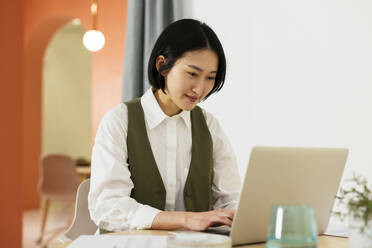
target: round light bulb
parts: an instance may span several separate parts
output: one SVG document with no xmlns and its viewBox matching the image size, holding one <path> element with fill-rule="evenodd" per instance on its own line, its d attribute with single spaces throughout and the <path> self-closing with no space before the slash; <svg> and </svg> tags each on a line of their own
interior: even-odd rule
<svg viewBox="0 0 372 248">
<path fill-rule="evenodd" d="M 95 52 L 99 50 L 103 47 L 105 43 L 105 38 L 101 31 L 95 30 L 90 30 L 86 32 L 83 37 L 83 43 L 86 48 L 90 51 Z"/>
</svg>

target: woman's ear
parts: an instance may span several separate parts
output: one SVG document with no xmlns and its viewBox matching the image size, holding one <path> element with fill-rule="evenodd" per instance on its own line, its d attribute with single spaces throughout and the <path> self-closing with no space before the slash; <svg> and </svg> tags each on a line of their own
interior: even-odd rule
<svg viewBox="0 0 372 248">
<path fill-rule="evenodd" d="M 166 64 L 167 62 L 166 58 L 162 55 L 159 55 L 156 59 L 156 68 L 159 73 L 159 71 L 161 66 Z M 164 72 L 162 72 L 161 75 L 164 76 L 167 74 Z"/>
</svg>

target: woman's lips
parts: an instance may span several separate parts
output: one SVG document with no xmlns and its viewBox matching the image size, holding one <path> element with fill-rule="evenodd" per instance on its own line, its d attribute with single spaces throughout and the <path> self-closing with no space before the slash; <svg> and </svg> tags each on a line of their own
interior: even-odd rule
<svg viewBox="0 0 372 248">
<path fill-rule="evenodd" d="M 197 97 L 193 97 L 186 95 L 188 99 L 192 102 L 196 102 L 198 98 Z"/>
</svg>

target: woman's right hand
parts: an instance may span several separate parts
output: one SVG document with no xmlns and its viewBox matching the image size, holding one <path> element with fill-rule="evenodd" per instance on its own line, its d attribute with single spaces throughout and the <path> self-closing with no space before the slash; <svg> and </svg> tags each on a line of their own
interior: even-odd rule
<svg viewBox="0 0 372 248">
<path fill-rule="evenodd" d="M 189 230 L 197 231 L 201 231 L 205 230 L 210 227 L 215 226 L 217 226 L 226 225 L 231 227 L 235 212 L 234 210 L 222 209 L 217 209 L 219 210 L 215 210 L 206 212 L 186 212 L 185 224 L 185 228 Z"/>
<path fill-rule="evenodd" d="M 183 229 L 197 231 L 201 231 L 205 230 L 210 227 L 215 226 L 227 225 L 231 227 L 235 212 L 234 210 L 223 209 L 214 210 L 205 212 L 177 212 L 179 211 L 169 212 L 165 211 L 160 213 L 156 215 L 151 228 L 153 229 L 170 230 Z"/>
</svg>

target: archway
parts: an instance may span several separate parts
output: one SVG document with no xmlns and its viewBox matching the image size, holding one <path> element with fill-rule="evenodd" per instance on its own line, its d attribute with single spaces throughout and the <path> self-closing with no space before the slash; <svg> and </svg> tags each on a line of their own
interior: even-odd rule
<svg viewBox="0 0 372 248">
<path fill-rule="evenodd" d="M 39 157 L 41 153 L 41 130 L 42 118 L 41 114 L 42 84 L 42 71 L 44 54 L 49 42 L 58 29 L 73 19 L 69 17 L 53 17 L 45 21 L 34 30 L 31 35 L 28 44 L 26 44 L 24 52 L 24 76 L 23 99 L 23 142 L 22 146 L 23 150 L 23 168 L 22 175 L 23 203 L 24 209 L 37 208 L 41 205 L 37 189 L 39 174 Z"/>
<path fill-rule="evenodd" d="M 90 160 L 91 132 L 91 71 L 92 65 L 91 58 L 91 54 L 82 44 L 82 38 L 84 34 L 84 30 L 78 19 L 74 19 L 63 26 L 57 31 L 51 39 L 46 49 L 43 62 L 42 85 L 42 128 L 41 153 L 48 154 L 54 153 L 67 155 L 75 159 L 79 159 Z"/>
</svg>

